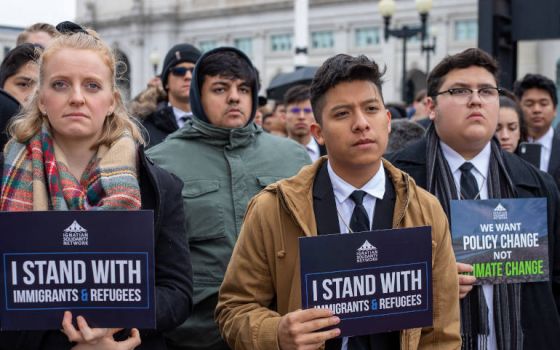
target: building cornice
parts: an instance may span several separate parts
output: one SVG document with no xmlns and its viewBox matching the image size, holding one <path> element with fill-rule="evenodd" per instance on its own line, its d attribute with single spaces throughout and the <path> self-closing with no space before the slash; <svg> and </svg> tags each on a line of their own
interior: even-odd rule
<svg viewBox="0 0 560 350">
<path fill-rule="evenodd" d="M 261 3 L 257 5 L 253 4 L 248 5 L 228 6 L 217 9 L 209 9 L 205 8 L 197 9 L 181 9 L 176 7 L 170 8 L 168 12 L 154 13 L 149 12 L 145 13 L 125 14 L 105 19 L 86 20 L 78 18 L 78 22 L 84 25 L 92 27 L 98 30 L 107 27 L 112 27 L 127 26 L 131 24 L 148 24 L 166 22 L 175 23 L 208 18 L 247 15 L 253 15 L 268 12 L 288 10 L 293 9 L 293 0 L 280 0 L 278 1 Z M 325 6 L 336 4 L 361 3 L 371 3 L 371 0 L 310 0 L 310 8 L 318 8 Z"/>
</svg>

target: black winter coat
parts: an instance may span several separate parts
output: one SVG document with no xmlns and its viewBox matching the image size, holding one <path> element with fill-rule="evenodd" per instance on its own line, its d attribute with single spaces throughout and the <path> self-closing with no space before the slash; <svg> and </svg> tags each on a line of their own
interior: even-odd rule
<svg viewBox="0 0 560 350">
<path fill-rule="evenodd" d="M 155 268 L 156 322 L 157 330 L 140 330 L 142 344 L 135 349 L 156 350 L 165 350 L 166 346 L 163 338 L 163 332 L 170 330 L 183 323 L 192 312 L 192 270 L 188 242 L 186 237 L 182 193 L 183 182 L 173 175 L 155 165 L 144 153 L 142 146 L 139 150 L 139 181 L 141 193 L 142 209 L 154 210 L 155 256 Z M 66 337 L 61 331 L 29 331 L 27 332 L 0 332 L 0 350 L 63 350 L 70 349 L 72 344 L 68 342 Z M 129 336 L 126 330 L 117 334 L 117 338 L 125 339 Z M 3 169 L 3 158 L 0 152 L 0 169 Z"/>
<path fill-rule="evenodd" d="M 559 348 L 560 340 L 560 235 L 560 221 L 559 194 L 553 179 L 548 175 L 517 156 L 508 152 L 502 151 L 504 162 L 509 175 L 517 192 L 518 198 L 539 197 L 547 197 L 548 209 L 548 229 L 550 269 L 551 273 L 550 282 L 530 283 L 523 283 L 521 291 L 521 317 L 524 342 L 524 349 L 543 350 Z M 418 185 L 427 188 L 426 159 L 426 140 L 424 139 L 386 157 L 394 165 L 412 176 Z"/>
<path fill-rule="evenodd" d="M 178 130 L 178 125 L 173 111 L 173 107 L 168 105 L 167 101 L 158 104 L 158 109 L 141 121 L 147 132 L 147 138 L 149 143 L 147 149 L 160 143 L 171 133 Z"/>
<path fill-rule="evenodd" d="M 8 135 L 6 129 L 10 119 L 18 113 L 20 109 L 20 105 L 17 100 L 4 90 L 0 89 L 0 152 L 2 152 L 5 144 L 8 139 Z"/>
</svg>

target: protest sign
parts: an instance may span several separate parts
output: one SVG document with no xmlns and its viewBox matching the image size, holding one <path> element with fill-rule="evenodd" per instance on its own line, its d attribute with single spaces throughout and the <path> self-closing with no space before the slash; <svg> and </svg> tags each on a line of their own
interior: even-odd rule
<svg viewBox="0 0 560 350">
<path fill-rule="evenodd" d="M 0 212 L 0 268 L 3 273 L 0 324 L 1 330 L 29 330 L 60 329 L 64 311 L 72 311 L 74 316 L 83 315 L 91 327 L 124 327 L 155 328 L 154 289 L 154 260 L 153 211 L 49 211 L 45 212 Z"/>
<path fill-rule="evenodd" d="M 426 227 L 373 231 L 348 234 L 324 235 L 300 238 L 301 279 L 303 308 L 329 308 L 342 320 L 338 326 L 341 330 L 341 336 L 352 336 L 377 333 L 408 328 L 427 326 L 432 325 L 431 240 L 431 227 Z"/>
<path fill-rule="evenodd" d="M 519 283 L 545 281 L 549 279 L 547 204 L 545 198 L 526 198 L 520 199 L 460 200 L 451 201 L 451 229 L 453 240 L 453 246 L 457 261 L 473 265 L 473 275 L 477 277 L 477 284 Z"/>
</svg>

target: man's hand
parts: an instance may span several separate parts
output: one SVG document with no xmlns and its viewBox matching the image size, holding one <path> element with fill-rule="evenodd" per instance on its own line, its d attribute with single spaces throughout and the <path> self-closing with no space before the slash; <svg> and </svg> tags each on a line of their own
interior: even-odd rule
<svg viewBox="0 0 560 350">
<path fill-rule="evenodd" d="M 459 298 L 461 299 L 465 297 L 472 289 L 473 285 L 476 281 L 476 277 L 462 274 L 466 272 L 472 272 L 473 270 L 472 265 L 456 262 L 457 267 L 459 284 Z"/>
<path fill-rule="evenodd" d="M 281 350 L 311 350 L 316 349 L 323 345 L 326 340 L 336 337 L 340 334 L 340 329 L 336 328 L 317 332 L 323 328 L 333 326 L 339 323 L 340 319 L 334 315 L 330 309 L 313 308 L 311 309 L 294 311 L 283 316 L 280 321 L 278 328 L 278 337 L 279 345 Z"/>
<path fill-rule="evenodd" d="M 78 316 L 77 319 L 78 329 L 76 329 L 72 323 L 72 316 L 71 312 L 67 311 L 64 314 L 62 325 L 63 327 L 62 332 L 66 334 L 70 342 L 75 342 L 78 344 L 71 349 L 76 350 L 131 350 L 137 347 L 141 343 L 139 331 L 135 328 L 131 330 L 130 337 L 126 340 L 119 342 L 114 340 L 113 335 L 122 329 L 116 328 L 90 328 L 85 320 L 82 316 Z"/>
</svg>

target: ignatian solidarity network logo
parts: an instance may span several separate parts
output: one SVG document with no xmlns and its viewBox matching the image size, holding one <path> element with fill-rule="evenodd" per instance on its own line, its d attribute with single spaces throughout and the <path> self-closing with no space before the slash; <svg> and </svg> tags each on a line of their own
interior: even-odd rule
<svg viewBox="0 0 560 350">
<path fill-rule="evenodd" d="M 496 220 L 507 220 L 508 216 L 507 217 L 507 212 L 506 208 L 501 205 L 501 203 L 499 203 L 495 208 L 493 211 L 493 219 Z"/>
<path fill-rule="evenodd" d="M 356 253 L 356 262 L 358 263 L 369 262 L 377 261 L 378 259 L 378 249 L 366 240 L 357 250 Z"/>
<path fill-rule="evenodd" d="M 79 246 L 88 245 L 88 234 L 87 230 L 80 225 L 75 219 L 72 224 L 63 231 L 63 246 Z"/>
</svg>

